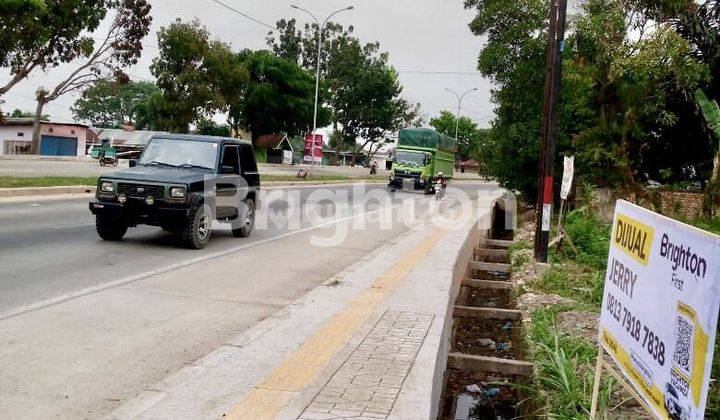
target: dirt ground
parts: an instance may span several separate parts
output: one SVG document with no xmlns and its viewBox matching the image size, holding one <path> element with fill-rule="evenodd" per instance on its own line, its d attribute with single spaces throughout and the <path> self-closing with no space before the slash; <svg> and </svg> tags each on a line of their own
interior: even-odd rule
<svg viewBox="0 0 720 420">
<path fill-rule="evenodd" d="M 439 419 L 444 420 L 453 420 L 458 396 L 465 395 L 475 399 L 476 404 L 470 412 L 469 419 L 492 420 L 507 420 L 521 418 L 521 413 L 516 402 L 521 400 L 514 383 L 518 383 L 516 378 L 508 379 L 500 376 L 449 369 L 446 373 L 447 383 L 444 395 L 443 406 Z"/>
<path fill-rule="evenodd" d="M 501 308 L 506 309 L 511 308 L 512 302 L 512 298 L 510 290 L 469 288 L 466 301 L 465 306 L 482 307 Z"/>
<path fill-rule="evenodd" d="M 509 359 L 517 359 L 517 348 L 516 344 L 520 337 L 520 327 L 511 321 L 497 321 L 487 320 L 485 321 L 464 319 L 460 321 L 456 331 L 453 346 L 454 350 L 463 353 L 473 355 L 495 357 Z"/>
<path fill-rule="evenodd" d="M 576 311 L 570 311 L 559 314 L 556 320 L 560 331 L 572 336 L 581 338 L 593 344 L 597 345 L 598 334 L 599 314 L 590 312 Z"/>
</svg>

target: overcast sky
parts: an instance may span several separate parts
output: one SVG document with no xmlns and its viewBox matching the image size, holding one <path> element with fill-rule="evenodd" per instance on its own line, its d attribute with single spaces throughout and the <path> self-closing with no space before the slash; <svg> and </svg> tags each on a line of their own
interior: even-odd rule
<svg viewBox="0 0 720 420">
<path fill-rule="evenodd" d="M 391 64 L 399 71 L 405 97 L 414 102 L 420 102 L 428 120 L 444 109 L 456 110 L 457 100 L 443 88 L 461 91 L 473 88 L 480 89 L 467 96 L 463 103 L 463 113 L 482 126 L 487 126 L 493 115 L 490 93 L 491 84 L 476 71 L 476 60 L 483 41 L 469 32 L 468 25 L 474 13 L 463 9 L 463 0 L 221 0 L 236 9 L 272 26 L 278 19 L 295 17 L 302 25 L 309 20 L 308 16 L 290 8 L 291 2 L 314 12 L 320 20 L 339 8 L 353 5 L 355 10 L 338 15 L 332 20 L 345 25 L 355 25 L 355 34 L 364 42 L 379 41 L 382 49 L 389 52 Z M 230 43 L 236 49 L 258 49 L 266 47 L 265 39 L 268 31 L 266 27 L 238 15 L 209 0 L 152 0 L 153 27 L 145 42 L 146 46 L 139 64 L 128 71 L 133 79 L 152 80 L 149 65 L 157 52 L 156 30 L 179 17 L 185 20 L 199 19 L 209 30 L 214 38 Z M 4 97 L 5 103 L 2 108 L 6 112 L 18 108 L 29 111 L 35 109 L 33 93 L 40 86 L 50 87 L 68 73 L 70 67 L 64 66 L 44 73 L 37 72 L 14 88 Z M 68 120 L 72 118 L 70 108 L 77 96 L 67 95 L 48 105 L 45 110 L 55 119 Z M 8 80 L 7 75 L 2 74 L 0 81 Z"/>
</svg>

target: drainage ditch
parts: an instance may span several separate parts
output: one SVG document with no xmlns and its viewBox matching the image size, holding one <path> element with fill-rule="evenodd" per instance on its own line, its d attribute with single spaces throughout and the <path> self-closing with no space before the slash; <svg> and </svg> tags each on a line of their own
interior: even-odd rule
<svg viewBox="0 0 720 420">
<path fill-rule="evenodd" d="M 510 280 L 509 256 L 507 249 L 513 242 L 507 240 L 485 240 L 480 248 L 476 249 L 473 260 L 469 263 L 469 277 L 463 281 L 454 309 L 451 345 L 444 381 L 444 388 L 440 405 L 439 420 L 491 419 L 495 420 L 525 418 L 519 404 L 524 398 L 521 391 L 530 378 L 533 368 L 531 363 L 522 360 L 525 352 L 522 337 L 522 314 L 516 310 Z"/>
</svg>

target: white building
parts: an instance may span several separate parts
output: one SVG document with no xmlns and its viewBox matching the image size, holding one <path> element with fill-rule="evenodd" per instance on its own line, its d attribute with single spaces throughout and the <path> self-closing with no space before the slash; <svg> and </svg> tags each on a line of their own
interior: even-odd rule
<svg viewBox="0 0 720 420">
<path fill-rule="evenodd" d="M 85 156 L 87 140 L 93 141 L 94 135 L 87 125 L 75 123 L 66 123 L 47 121 L 41 121 L 41 127 L 40 154 L 46 156 Z M 6 118 L 0 125 L 0 155 L 29 155 L 30 151 L 33 131 L 33 118 Z"/>
</svg>

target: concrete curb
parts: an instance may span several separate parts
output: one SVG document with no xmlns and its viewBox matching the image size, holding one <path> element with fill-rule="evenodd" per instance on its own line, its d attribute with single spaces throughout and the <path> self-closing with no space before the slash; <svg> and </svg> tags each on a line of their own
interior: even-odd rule
<svg viewBox="0 0 720 420">
<path fill-rule="evenodd" d="M 65 194 L 90 194 L 95 192 L 96 186 L 53 186 L 51 187 L 33 187 L 11 188 L 0 188 L 0 198 L 13 197 L 36 196 L 45 196 Z"/>
</svg>

